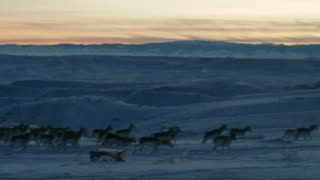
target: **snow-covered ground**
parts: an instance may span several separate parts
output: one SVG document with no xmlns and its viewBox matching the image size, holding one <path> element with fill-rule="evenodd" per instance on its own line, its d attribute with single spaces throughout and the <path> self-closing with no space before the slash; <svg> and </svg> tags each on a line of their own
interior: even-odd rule
<svg viewBox="0 0 320 180">
<path fill-rule="evenodd" d="M 255 129 L 249 137 L 253 137 L 264 134 L 265 139 L 259 139 L 251 138 L 235 141 L 230 152 L 217 152 L 212 150 L 213 145 L 210 143 L 204 145 L 200 143 L 201 137 L 196 136 L 188 138 L 179 139 L 174 148 L 162 148 L 157 152 L 151 152 L 151 150 L 147 150 L 143 152 L 138 151 L 134 152 L 133 148 L 123 148 L 129 152 L 127 156 L 127 162 L 117 163 L 94 163 L 90 161 L 88 152 L 96 148 L 92 143 L 90 139 L 85 139 L 81 141 L 82 147 L 78 150 L 69 150 L 66 152 L 59 152 L 52 150 L 40 149 L 34 146 L 23 152 L 16 150 L 11 150 L 7 147 L 1 144 L 1 149 L 0 178 L 5 179 L 116 179 L 214 179 L 284 179 L 301 180 L 312 179 L 317 180 L 320 176 L 320 136 L 316 133 L 312 141 L 298 141 L 296 142 L 284 141 L 277 139 L 281 133 L 281 129 Z"/>
<path fill-rule="evenodd" d="M 92 138 L 82 138 L 80 149 L 61 152 L 32 145 L 25 151 L 11 149 L 0 141 L 0 179 L 137 179 L 221 179 L 240 180 L 254 179 L 303 180 L 307 179 L 320 180 L 320 132 L 314 132 L 312 141 L 284 141 L 279 139 L 287 128 L 305 127 L 314 124 L 319 124 L 320 104 L 320 61 L 312 60 L 275 60 L 213 59 L 126 57 L 8 57 L 0 63 L 0 114 L 2 125 L 14 122 L 62 127 L 69 127 L 77 129 L 82 125 L 90 130 L 111 125 L 117 129 L 127 127 L 130 122 L 135 123 L 134 137 L 140 137 L 173 126 L 179 126 L 184 131 L 179 135 L 175 148 L 163 148 L 153 153 L 149 150 L 144 152 L 134 151 L 134 147 L 124 148 L 128 153 L 126 163 L 90 163 L 89 152 L 97 148 Z M 250 125 L 253 130 L 246 138 L 235 141 L 230 152 L 213 152 L 213 143 L 200 144 L 204 131 L 221 126 L 226 123 L 230 127 L 243 127 Z"/>
</svg>

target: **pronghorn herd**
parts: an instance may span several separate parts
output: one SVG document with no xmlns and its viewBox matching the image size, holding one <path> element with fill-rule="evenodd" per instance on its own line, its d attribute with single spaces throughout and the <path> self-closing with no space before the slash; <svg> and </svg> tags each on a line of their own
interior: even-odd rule
<svg viewBox="0 0 320 180">
<path fill-rule="evenodd" d="M 251 132 L 251 128 L 252 127 L 248 126 L 244 128 L 231 128 L 228 132 L 228 128 L 227 125 L 223 124 L 220 128 L 210 130 L 210 131 L 205 132 L 202 142 L 203 144 L 210 140 L 212 141 L 214 145 L 214 149 L 216 150 L 220 147 L 224 150 L 226 147 L 229 151 L 230 150 L 230 146 L 232 142 L 233 141 L 240 137 L 241 137 L 245 136 L 247 132 Z"/>
<path fill-rule="evenodd" d="M 64 149 L 69 146 L 72 147 L 79 147 L 79 141 L 83 136 L 87 134 L 86 129 L 82 128 L 81 127 L 79 131 L 75 131 L 69 128 L 54 128 L 49 126 L 45 127 L 33 127 L 29 125 L 22 124 L 9 128 L 0 128 L 0 141 L 7 143 L 13 148 L 18 146 L 26 149 L 28 145 L 32 142 L 39 146 L 62 148 Z"/>
<path fill-rule="evenodd" d="M 25 150 L 33 141 L 35 145 L 51 148 L 65 149 L 69 147 L 74 148 L 79 147 L 79 142 L 81 138 L 88 135 L 88 134 L 85 128 L 81 128 L 76 131 L 69 128 L 55 128 L 50 126 L 42 127 L 33 127 L 29 125 L 21 124 L 10 128 L 6 127 L 0 127 L 0 140 L 13 148 L 16 147 L 21 147 Z M 164 146 L 173 147 L 177 136 L 183 131 L 177 126 L 168 128 L 167 130 L 153 133 L 148 136 L 141 137 L 137 140 L 133 137 L 132 133 L 135 127 L 131 122 L 128 128 L 114 131 L 113 127 L 109 126 L 104 129 L 94 129 L 92 132 L 98 146 L 106 147 L 132 146 L 139 149 L 142 152 L 146 146 L 150 147 L 156 152 L 160 146 Z M 243 128 L 229 128 L 224 124 L 218 128 L 210 130 L 204 133 L 202 144 L 211 141 L 214 145 L 213 149 L 217 150 L 220 148 L 223 150 L 228 149 L 229 151 L 232 142 L 247 135 L 247 133 L 252 131 L 250 126 Z M 297 140 L 301 139 L 308 140 L 312 140 L 312 132 L 319 128 L 314 124 L 308 127 L 285 130 L 282 139 L 287 140 Z"/>
<path fill-rule="evenodd" d="M 173 145 L 172 141 L 175 141 L 177 135 L 181 132 L 182 132 L 180 128 L 178 127 L 172 127 L 167 130 L 168 131 L 163 131 L 154 133 L 150 136 L 141 137 L 139 140 L 140 151 L 142 151 L 145 146 L 151 146 L 155 152 L 156 151 L 157 151 L 159 146 L 166 146 L 173 147 Z"/>
<path fill-rule="evenodd" d="M 233 141 L 237 140 L 237 139 L 245 136 L 247 132 L 251 132 L 252 131 L 250 126 L 248 126 L 244 128 L 231 128 L 228 132 L 228 128 L 225 124 L 220 127 L 221 128 L 211 130 L 206 132 L 204 135 L 202 143 L 205 143 L 208 139 L 212 140 L 212 141 L 214 145 L 214 149 L 216 150 L 220 147 L 221 147 L 223 151 L 226 147 L 229 151 L 230 149 L 230 145 L 231 145 Z M 308 127 L 292 129 L 288 129 L 284 131 L 284 135 L 282 137 L 283 140 L 287 140 L 291 138 L 294 140 L 298 140 L 302 138 L 305 140 L 311 140 L 312 138 L 311 133 L 317 129 L 318 129 L 318 125 L 314 124 L 313 124 Z M 228 133 L 224 133 L 226 131 Z"/>
<path fill-rule="evenodd" d="M 131 123 L 127 129 L 123 129 L 113 132 L 113 127 L 109 126 L 105 129 L 96 129 L 92 131 L 95 136 L 97 144 L 103 146 L 124 146 L 133 145 L 138 146 L 141 151 L 143 150 L 145 146 L 151 146 L 155 152 L 157 150 L 159 146 L 168 146 L 172 147 L 173 145 L 172 141 L 176 140 L 176 136 L 182 131 L 179 127 L 172 127 L 170 128 L 166 131 L 157 132 L 152 134 L 153 135 L 141 137 L 138 142 L 138 144 L 136 144 L 136 139 L 132 136 L 132 132 L 135 127 L 135 125 Z"/>
<path fill-rule="evenodd" d="M 291 139 L 289 138 L 297 140 L 301 138 L 306 139 L 304 140 L 311 139 L 312 139 L 311 133 L 318 128 L 318 126 L 314 124 L 306 128 L 302 128 L 290 129 L 285 130 L 283 137 L 285 139 Z"/>
</svg>

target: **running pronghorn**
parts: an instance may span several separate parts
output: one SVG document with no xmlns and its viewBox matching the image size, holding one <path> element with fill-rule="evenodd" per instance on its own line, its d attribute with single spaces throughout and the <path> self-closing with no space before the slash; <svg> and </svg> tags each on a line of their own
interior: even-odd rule
<svg viewBox="0 0 320 180">
<path fill-rule="evenodd" d="M 95 137 L 102 136 L 102 134 L 104 134 L 106 132 L 112 132 L 113 131 L 113 127 L 109 125 L 107 128 L 103 129 L 95 129 L 93 130 L 93 134 Z"/>
<path fill-rule="evenodd" d="M 292 139 L 294 139 L 296 135 L 297 131 L 297 129 L 286 129 L 282 137 L 282 139 L 283 139 L 287 140 L 291 138 Z"/>
<path fill-rule="evenodd" d="M 41 140 L 41 136 L 43 135 L 47 135 L 49 134 L 53 135 L 54 134 L 52 130 L 54 128 L 46 127 L 38 127 L 36 128 L 32 128 L 29 133 L 30 133 L 30 141 L 34 141 L 35 143 L 39 145 L 40 142 L 38 141 Z"/>
<path fill-rule="evenodd" d="M 43 145 L 48 147 L 53 146 L 55 141 L 57 138 L 55 135 L 49 134 L 41 134 L 38 139 L 38 145 Z"/>
<path fill-rule="evenodd" d="M 86 134 L 86 129 L 82 128 L 79 129 L 81 130 L 74 132 L 76 131 L 68 131 L 63 133 L 57 140 L 59 145 L 61 145 L 64 149 L 67 145 L 71 145 L 73 147 L 78 147 L 79 145 L 79 141 L 82 136 Z"/>
<path fill-rule="evenodd" d="M 23 124 L 19 124 L 21 125 L 18 125 L 12 128 L 8 128 L 6 132 L 7 133 L 6 136 L 6 141 L 10 140 L 12 137 L 20 135 L 24 135 L 30 132 L 30 126 Z"/>
<path fill-rule="evenodd" d="M 96 129 L 93 131 L 93 135 L 97 138 L 96 139 L 97 144 L 99 144 L 104 137 L 110 133 L 112 133 L 113 129 L 111 126 L 109 126 L 105 129 Z"/>
<path fill-rule="evenodd" d="M 116 134 L 108 133 L 110 134 L 108 134 L 101 139 L 101 143 L 102 145 L 111 146 L 127 146 L 131 144 L 136 142 L 137 141 L 133 138 L 129 137 L 122 137 Z"/>
<path fill-rule="evenodd" d="M 67 132 L 72 132 L 72 129 L 68 128 L 57 128 L 47 127 L 47 129 L 46 133 L 53 134 L 58 136 L 59 135 L 65 134 Z"/>
<path fill-rule="evenodd" d="M 158 150 L 159 146 L 166 146 L 173 147 L 173 143 L 172 145 L 171 141 L 167 140 L 159 140 L 158 138 L 152 137 L 143 137 L 139 139 L 139 143 L 140 151 L 142 151 L 145 146 L 150 146 L 152 147 L 154 152 Z"/>
<path fill-rule="evenodd" d="M 229 151 L 230 150 L 230 146 L 232 142 L 232 141 L 236 140 L 236 138 L 235 134 L 231 134 L 229 135 L 223 135 L 217 136 L 213 139 L 214 149 L 215 150 L 216 150 L 220 147 L 223 149 L 221 150 L 225 150 L 226 147 Z"/>
<path fill-rule="evenodd" d="M 23 149 L 26 149 L 28 144 L 29 144 L 30 138 L 30 133 L 26 133 L 26 134 L 17 135 L 13 136 L 10 140 L 10 147 L 14 147 L 15 145 L 19 145 L 23 147 Z"/>
<path fill-rule="evenodd" d="M 44 134 L 49 134 L 54 136 L 55 138 L 54 143 L 57 145 L 61 145 L 63 137 L 68 134 L 72 134 L 71 135 L 75 133 L 77 133 L 72 130 L 73 129 L 67 128 L 48 128 L 48 131 Z M 80 130 L 82 129 L 84 131 L 83 134 L 86 133 L 86 130 L 82 128 Z"/>
<path fill-rule="evenodd" d="M 45 133 L 42 128 L 35 128 L 31 129 L 29 133 L 30 133 L 30 141 L 34 141 L 37 145 L 39 142 L 38 143 L 39 139 L 39 138 L 41 134 Z"/>
<path fill-rule="evenodd" d="M 4 140 L 3 141 L 6 139 L 7 132 L 7 128 L 0 128 L 0 141 Z"/>
<path fill-rule="evenodd" d="M 29 133 L 30 133 L 31 129 L 30 126 L 22 124 L 11 127 L 4 127 L 0 128 L 0 141 L 3 140 L 1 141 L 7 142 L 11 140 L 13 136 L 23 135 Z"/>
<path fill-rule="evenodd" d="M 248 132 L 251 132 L 252 131 L 250 126 L 248 126 L 244 128 L 231 128 L 230 130 L 230 134 L 236 135 L 235 136 L 236 138 L 246 136 L 244 135 Z"/>
<path fill-rule="evenodd" d="M 126 138 L 130 137 L 131 133 L 133 129 L 134 127 L 135 129 L 135 125 L 131 123 L 130 123 L 129 127 L 126 129 L 124 129 L 118 130 L 114 133 L 122 137 L 128 137 Z"/>
<path fill-rule="evenodd" d="M 167 141 L 172 141 L 172 140 L 174 141 L 177 135 L 181 132 L 182 132 L 180 128 L 178 127 L 173 127 L 169 128 L 169 129 L 170 130 L 159 132 L 152 134 L 152 136 L 160 140 Z"/>
<path fill-rule="evenodd" d="M 202 144 L 204 144 L 208 141 L 207 140 L 215 138 L 215 137 L 220 135 L 224 132 L 223 131 L 227 130 L 227 125 L 223 124 L 220 128 L 211 130 L 206 132 L 205 133 L 205 134 L 203 138 Z"/>
<path fill-rule="evenodd" d="M 10 134 L 11 131 L 11 128 L 0 128 L 0 141 L 8 142 L 9 141 L 11 137 L 10 136 L 11 132 Z"/>
<path fill-rule="evenodd" d="M 311 133 L 318 128 L 318 125 L 312 124 L 314 125 L 309 126 L 311 127 L 305 128 L 298 128 L 296 129 L 295 138 L 296 139 L 298 140 L 300 138 L 304 138 L 304 140 L 311 139 L 312 139 Z"/>
<path fill-rule="evenodd" d="M 30 126 L 29 125 L 21 124 L 16 126 L 12 128 L 11 127 L 12 133 L 13 135 L 17 135 L 26 133 L 30 130 Z"/>
<path fill-rule="evenodd" d="M 98 150 L 90 152 L 90 157 L 91 161 L 95 162 L 99 161 L 103 161 L 124 162 L 125 160 L 126 152 L 122 150 L 104 149 L 98 149 Z"/>
</svg>

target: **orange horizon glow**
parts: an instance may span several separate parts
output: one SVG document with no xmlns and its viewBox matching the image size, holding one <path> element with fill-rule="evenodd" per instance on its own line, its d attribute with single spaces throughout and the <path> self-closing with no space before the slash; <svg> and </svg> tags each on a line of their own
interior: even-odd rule
<svg viewBox="0 0 320 180">
<path fill-rule="evenodd" d="M 0 44 L 43 45 L 66 44 L 141 44 L 173 41 L 194 40 L 221 41 L 255 44 L 267 43 L 293 45 L 298 44 L 320 44 L 320 12 L 317 7 L 320 7 L 320 1 L 314 0 L 303 1 L 299 0 L 272 0 L 268 1 L 256 0 L 137 0 L 91 0 L 2 0 L 0 8 Z"/>
<path fill-rule="evenodd" d="M 206 40 L 200 39 L 194 39 L 192 40 L 182 40 L 162 41 L 156 41 L 139 43 L 133 42 L 135 43 L 125 42 L 68 42 L 70 41 L 66 42 L 59 41 L 55 42 L 39 43 L 35 42 L 29 43 L 25 42 L 17 43 L 0 43 L 0 45 L 4 45 L 11 46 L 9 45 L 26 46 L 47 46 L 66 45 L 84 45 L 82 46 L 91 45 L 140 45 L 156 43 L 166 43 L 184 41 L 206 41 L 211 42 L 209 41 L 215 42 L 213 41 L 224 42 L 235 43 L 240 44 L 244 44 L 261 45 L 265 44 L 282 45 L 287 46 L 306 45 L 320 45 L 320 41 L 319 43 L 291 43 L 271 42 L 244 42 L 230 41 L 210 40 L 204 39 Z"/>
</svg>

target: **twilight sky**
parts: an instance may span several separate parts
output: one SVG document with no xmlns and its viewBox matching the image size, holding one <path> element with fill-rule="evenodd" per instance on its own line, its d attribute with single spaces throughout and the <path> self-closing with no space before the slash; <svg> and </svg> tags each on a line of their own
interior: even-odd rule
<svg viewBox="0 0 320 180">
<path fill-rule="evenodd" d="M 309 44 L 320 43 L 320 0 L 0 0 L 0 44 L 55 44 L 62 43 L 89 44 L 112 43 L 142 43 L 197 39 L 206 40 L 218 40 L 248 43 L 272 43 L 295 44 Z"/>
</svg>

